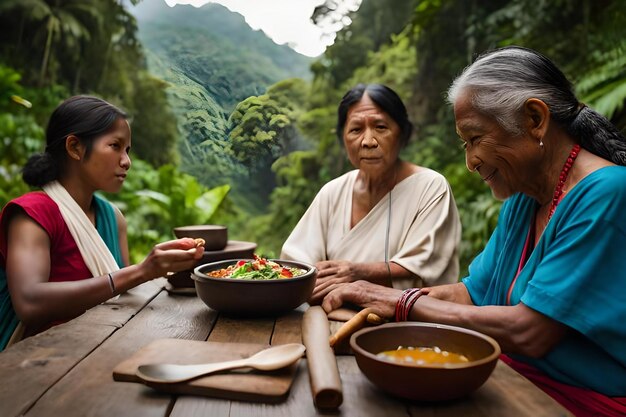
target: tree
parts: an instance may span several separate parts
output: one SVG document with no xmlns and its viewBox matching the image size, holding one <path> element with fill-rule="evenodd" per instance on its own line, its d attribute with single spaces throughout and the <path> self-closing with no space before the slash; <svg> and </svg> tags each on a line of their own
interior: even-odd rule
<svg viewBox="0 0 626 417">
<path fill-rule="evenodd" d="M 318 25 L 335 25 L 339 22 L 346 26 L 337 33 L 335 43 L 329 47 L 324 55 L 312 68 L 316 79 L 326 78 L 332 87 L 336 88 L 341 86 L 351 76 L 354 69 L 361 67 L 366 63 L 368 51 L 375 51 L 391 40 L 391 35 L 401 32 L 410 19 L 412 9 L 416 6 L 417 0 L 364 0 L 357 11 L 350 11 L 345 1 L 329 0 L 315 9 L 311 19 Z"/>
<path fill-rule="evenodd" d="M 293 126 L 293 122 L 301 115 L 300 105 L 296 103 L 303 100 L 307 93 L 305 82 L 299 79 L 289 79 L 280 82 L 270 87 L 265 95 L 253 96 L 239 103 L 229 118 L 231 147 L 234 156 L 244 165 L 250 169 L 251 174 L 268 167 L 279 157 L 288 153 L 298 148 L 297 141 L 298 135 Z"/>
<path fill-rule="evenodd" d="M 44 135 L 43 129 L 39 126 L 32 114 L 30 101 L 25 100 L 22 95 L 28 94 L 20 84 L 21 75 L 13 69 L 0 65 L 0 206 L 4 206 L 11 198 L 26 192 L 30 189 L 21 179 L 21 169 L 30 155 L 41 149 Z"/>
<path fill-rule="evenodd" d="M 67 0 L 62 2 L 50 0 L 29 0 L 25 1 L 15 0 L 9 0 L 3 5 L 1 10 L 8 11 L 19 8 L 21 16 L 32 21 L 36 27 L 35 39 L 41 38 L 45 39 L 39 75 L 39 86 L 43 85 L 46 79 L 49 63 L 52 56 L 52 49 L 62 40 L 62 47 L 80 55 L 80 45 L 83 40 L 89 40 L 93 31 L 101 24 L 101 17 L 93 3 L 75 0 Z M 22 35 L 21 31 L 19 41 Z"/>
<path fill-rule="evenodd" d="M 306 101 L 308 90 L 307 83 L 300 79 L 286 79 L 269 87 L 266 94 L 259 96 L 252 96 L 238 104 L 229 119 L 229 137 L 230 141 L 229 152 L 245 169 L 246 174 L 240 177 L 234 176 L 238 193 L 242 197 L 240 202 L 256 212 L 263 212 L 269 203 L 269 195 L 275 189 L 276 181 L 272 166 L 277 159 L 294 151 L 308 149 L 313 146 L 299 133 L 295 123 L 303 112 L 302 103 Z"/>
<path fill-rule="evenodd" d="M 230 133 L 231 147 L 236 158 L 250 169 L 251 175 L 268 165 L 268 161 L 274 161 L 282 152 L 281 134 L 290 121 L 286 114 L 287 110 L 281 107 L 267 95 L 251 97 L 239 103 L 231 115 L 229 121 L 232 127 Z"/>
</svg>

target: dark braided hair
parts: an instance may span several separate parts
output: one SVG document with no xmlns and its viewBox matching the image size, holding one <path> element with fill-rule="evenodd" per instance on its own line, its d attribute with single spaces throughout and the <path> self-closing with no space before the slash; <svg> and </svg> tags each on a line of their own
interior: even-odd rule
<svg viewBox="0 0 626 417">
<path fill-rule="evenodd" d="M 580 140 L 581 146 L 591 152 L 615 163 L 619 165 L 626 165 L 626 141 L 624 137 L 609 120 L 586 105 L 582 105 L 578 113 L 570 122 L 567 128 L 567 132 L 572 136 Z"/>
<path fill-rule="evenodd" d="M 579 102 L 574 93 L 572 85 L 555 64 L 542 54 L 526 48 L 512 46 L 494 50 L 481 55 L 456 78 L 448 92 L 448 100 L 452 105 L 462 92 L 468 92 L 473 106 L 478 110 L 494 117 L 503 128 L 514 135 L 523 133 L 520 122 L 525 102 L 531 98 L 537 98 L 546 103 L 549 108 L 552 119 L 558 123 L 587 150 L 618 165 L 626 165 L 626 139 L 616 127 L 602 115 Z"/>
</svg>

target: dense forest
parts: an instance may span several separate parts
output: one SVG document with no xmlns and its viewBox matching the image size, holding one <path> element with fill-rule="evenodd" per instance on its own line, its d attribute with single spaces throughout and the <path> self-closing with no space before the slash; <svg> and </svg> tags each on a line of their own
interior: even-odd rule
<svg viewBox="0 0 626 417">
<path fill-rule="evenodd" d="M 256 35 L 235 30 L 242 18 L 220 18 L 222 32 L 204 33 L 211 9 L 204 5 L 202 12 L 163 19 L 132 14 L 144 5 L 135 0 L 132 8 L 115 0 L 3 0 L 0 4 L 0 170 L 0 204 L 28 190 L 18 172 L 30 153 L 41 150 L 46 118 L 62 98 L 79 93 L 95 94 L 118 104 L 133 116 L 133 167 L 122 192 L 110 197 L 127 214 L 129 238 L 135 260 L 146 253 L 153 243 L 171 237 L 171 226 L 211 222 L 228 224 L 231 238 L 259 242 L 259 252 L 273 257 L 322 184 L 350 169 L 334 132 L 337 105 L 344 92 L 358 82 L 383 82 L 398 91 L 407 105 L 417 129 L 402 158 L 442 172 L 452 185 L 463 223 L 462 259 L 464 267 L 483 246 L 496 221 L 500 205 L 479 178 L 467 172 L 461 147 L 455 133 L 453 115 L 443 96 L 450 82 L 479 52 L 513 43 L 537 49 L 552 58 L 575 83 L 580 100 L 609 117 L 622 130 L 626 125 L 626 0 L 487 1 L 443 0 L 363 0 L 358 10 L 342 16 L 341 0 L 325 0 L 310 18 L 324 28 L 328 22 L 352 21 L 337 33 L 336 42 L 314 61 L 304 60 Z M 249 56 L 236 45 L 249 45 Z"/>
<path fill-rule="evenodd" d="M 250 164 L 253 154 L 243 152 L 246 145 L 240 141 L 229 142 L 229 133 L 233 124 L 228 120 L 237 105 L 252 96 L 262 95 L 274 83 L 293 77 L 309 79 L 311 59 L 297 53 L 286 45 L 278 46 L 261 31 L 252 31 L 242 16 L 216 4 L 208 4 L 200 8 L 182 4 L 170 9 L 163 1 L 143 1 L 130 10 L 138 21 L 138 37 L 144 47 L 149 71 L 170 84 L 167 90 L 170 105 L 177 117 L 179 129 L 183 138 L 178 147 L 181 157 L 181 170 L 194 176 L 204 185 L 211 187 L 227 182 L 233 186 L 230 196 L 237 204 L 257 213 L 265 207 L 275 183 L 270 163 L 260 162 L 263 169 L 250 175 Z M 307 146 L 294 138 L 293 145 L 286 152 Z"/>
</svg>

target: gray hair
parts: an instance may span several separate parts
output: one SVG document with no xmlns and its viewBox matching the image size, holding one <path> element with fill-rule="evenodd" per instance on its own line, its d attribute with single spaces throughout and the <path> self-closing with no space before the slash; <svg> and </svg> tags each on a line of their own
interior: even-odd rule
<svg viewBox="0 0 626 417">
<path fill-rule="evenodd" d="M 626 165 L 626 139 L 605 117 L 579 102 L 574 93 L 572 85 L 562 72 L 548 58 L 537 52 L 529 49 L 514 46 L 494 50 L 481 55 L 456 78 L 448 90 L 447 102 L 454 104 L 461 94 L 467 93 L 473 107 L 479 111 L 492 117 L 507 131 L 514 135 L 522 134 L 524 129 L 520 122 L 525 102 L 531 98 L 541 99 L 548 106 L 552 119 L 565 128 L 568 133 L 579 141 L 582 147 L 597 155 L 620 165 Z"/>
</svg>

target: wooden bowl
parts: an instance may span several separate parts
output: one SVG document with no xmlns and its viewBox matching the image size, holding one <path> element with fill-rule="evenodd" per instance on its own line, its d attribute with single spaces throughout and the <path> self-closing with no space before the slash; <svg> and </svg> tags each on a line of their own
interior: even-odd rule
<svg viewBox="0 0 626 417">
<path fill-rule="evenodd" d="M 488 379 L 496 364 L 501 351 L 497 342 L 492 338 L 478 332 L 458 327 L 438 324 L 416 322 L 387 323 L 381 326 L 362 329 L 351 336 L 350 345 L 354 353 L 359 367 L 368 379 L 381 389 L 395 396 L 418 401 L 439 401 L 455 399 L 465 396 L 476 390 Z M 381 352 L 396 349 L 400 346 L 427 347 L 438 347 L 443 350 L 464 355 L 470 360 L 466 363 L 421 365 L 395 362 L 389 359 L 383 359 L 376 355 Z"/>
<path fill-rule="evenodd" d="M 306 271 L 303 275 L 291 278 L 268 280 L 247 280 L 227 278 L 214 278 L 207 275 L 208 272 L 225 268 L 237 262 L 241 259 L 232 259 L 205 264 L 195 268 L 192 276 L 194 280 L 197 294 L 204 302 L 210 308 L 231 316 L 247 317 L 276 316 L 294 309 L 301 305 L 309 299 L 314 288 L 317 271 L 315 267 L 306 263 L 283 260 L 273 260 L 283 266 L 300 268 Z M 251 259 L 242 259 L 246 262 Z"/>
<path fill-rule="evenodd" d="M 224 249 L 228 242 L 227 226 L 215 225 L 192 225 L 173 228 L 173 233 L 178 239 L 186 237 L 194 238 L 202 238 L 205 242 L 204 246 L 206 251 L 215 251 Z"/>
</svg>

